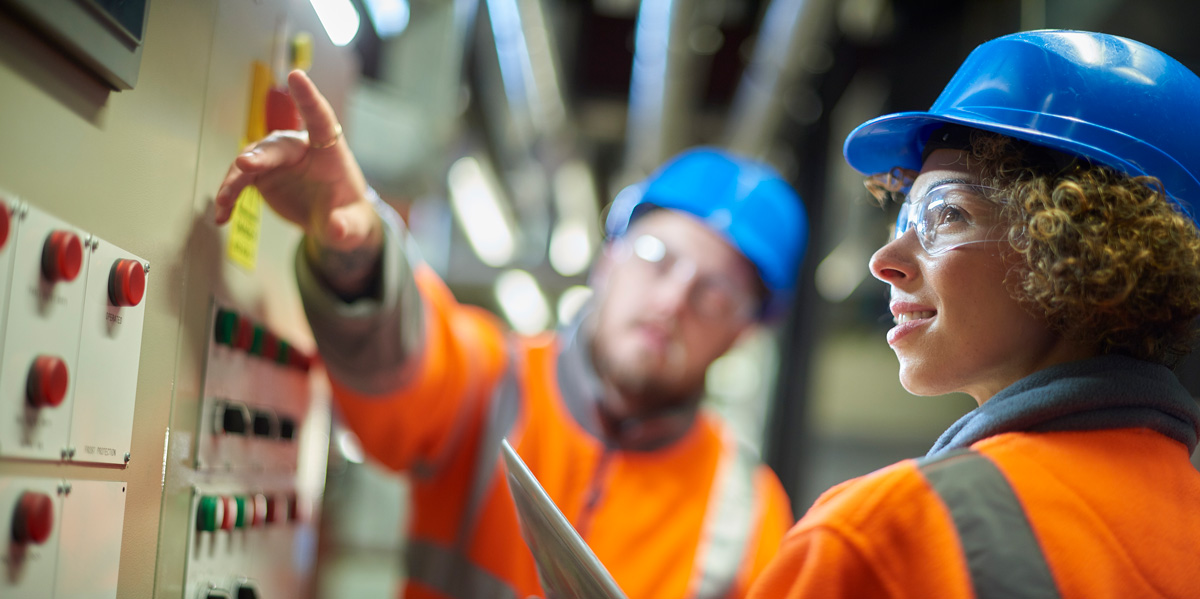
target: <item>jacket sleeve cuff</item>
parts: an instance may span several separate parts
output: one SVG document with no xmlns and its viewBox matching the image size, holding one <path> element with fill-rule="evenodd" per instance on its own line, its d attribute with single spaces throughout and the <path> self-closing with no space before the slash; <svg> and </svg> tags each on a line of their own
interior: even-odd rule
<svg viewBox="0 0 1200 599">
<path fill-rule="evenodd" d="M 345 302 L 329 289 L 313 269 L 302 241 L 296 252 L 295 267 L 300 296 L 320 354 L 331 377 L 347 387 L 366 395 L 386 395 L 402 387 L 416 367 L 424 342 L 424 307 L 416 285 L 406 245 L 410 243 L 406 228 L 396 212 L 371 191 L 369 196 L 382 222 L 384 235 L 380 270 L 382 279 L 378 296 Z"/>
</svg>

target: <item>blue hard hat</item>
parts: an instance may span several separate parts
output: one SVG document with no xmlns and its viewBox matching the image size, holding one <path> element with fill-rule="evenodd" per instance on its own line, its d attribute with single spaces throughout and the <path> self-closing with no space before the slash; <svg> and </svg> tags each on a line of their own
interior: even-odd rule
<svg viewBox="0 0 1200 599">
<path fill-rule="evenodd" d="M 1043 30 L 1007 35 L 980 45 L 968 56 L 928 112 L 904 112 L 878 117 L 857 127 L 845 140 L 844 155 L 851 166 L 865 174 L 884 173 L 895 167 L 920 170 L 923 148 L 931 132 L 947 122 L 995 132 L 1088 159 L 1131 175 L 1157 176 L 1169 196 L 1194 220 L 1200 215 L 1200 105 L 1200 78 L 1177 61 L 1147 44 L 1111 35 L 1078 31 Z"/>
<path fill-rule="evenodd" d="M 806 212 L 800 197 L 778 173 L 765 164 L 713 148 L 696 148 L 679 154 L 642 182 L 630 186 L 617 195 L 608 213 L 606 229 L 610 239 L 623 235 L 634 220 L 653 206 L 692 214 L 722 235 L 754 265 L 769 294 L 762 312 L 763 318 L 777 316 L 786 309 L 796 282 L 808 235 Z"/>
</svg>

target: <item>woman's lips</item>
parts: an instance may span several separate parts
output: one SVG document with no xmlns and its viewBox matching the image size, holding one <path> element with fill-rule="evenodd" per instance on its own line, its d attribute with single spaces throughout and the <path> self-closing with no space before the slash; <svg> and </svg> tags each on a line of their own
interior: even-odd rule
<svg viewBox="0 0 1200 599">
<path fill-rule="evenodd" d="M 887 341 L 889 345 L 895 345 L 900 340 L 918 329 L 930 324 L 933 320 L 932 316 L 928 317 L 918 318 L 904 321 L 889 330 L 887 334 Z"/>
<path fill-rule="evenodd" d="M 896 302 L 889 306 L 896 326 L 889 330 L 887 337 L 888 345 L 893 345 L 916 330 L 931 323 L 938 311 L 929 306 L 907 302 Z"/>
</svg>

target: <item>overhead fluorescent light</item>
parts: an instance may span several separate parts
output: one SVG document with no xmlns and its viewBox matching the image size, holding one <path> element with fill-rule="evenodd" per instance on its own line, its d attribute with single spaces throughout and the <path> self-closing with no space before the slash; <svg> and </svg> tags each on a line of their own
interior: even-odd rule
<svg viewBox="0 0 1200 599">
<path fill-rule="evenodd" d="M 560 323 L 566 323 L 572 321 L 578 313 L 581 308 L 590 300 L 593 295 L 593 290 L 589 287 L 581 285 L 578 285 L 567 288 L 560 296 L 557 305 L 557 315 Z"/>
<path fill-rule="evenodd" d="M 502 311 L 514 330 L 524 334 L 533 334 L 546 330 L 550 324 L 550 310 L 546 299 L 540 287 L 532 275 L 524 270 L 512 269 L 501 274 L 497 279 L 495 285 L 495 294 Z"/>
<path fill-rule="evenodd" d="M 467 156 L 456 161 L 449 169 L 448 183 L 451 206 L 471 247 L 481 261 L 490 266 L 500 267 L 509 263 L 514 255 L 515 243 L 513 220 L 506 203 L 502 201 L 499 186 L 495 179 L 475 157 Z"/>
<path fill-rule="evenodd" d="M 309 0 L 333 44 L 337 46 L 345 46 L 353 40 L 358 31 L 360 24 L 360 15 L 350 0 Z"/>
<path fill-rule="evenodd" d="M 365 7 L 378 37 L 384 39 L 398 35 L 407 28 L 410 18 L 410 6 L 408 0 L 364 0 Z"/>
</svg>

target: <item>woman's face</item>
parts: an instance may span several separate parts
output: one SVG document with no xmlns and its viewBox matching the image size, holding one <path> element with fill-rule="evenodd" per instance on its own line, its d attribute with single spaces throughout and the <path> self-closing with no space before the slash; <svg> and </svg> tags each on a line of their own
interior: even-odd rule
<svg viewBox="0 0 1200 599">
<path fill-rule="evenodd" d="M 1087 357 L 1088 353 L 1054 333 L 1043 318 L 1027 313 L 1007 291 L 1004 282 L 1010 248 L 1006 240 L 959 245 L 934 256 L 921 246 L 915 226 L 911 228 L 876 252 L 869 263 L 873 276 L 890 285 L 890 308 L 897 325 L 888 332 L 887 340 L 900 361 L 900 382 L 911 394 L 934 395 L 957 391 L 968 393 L 981 405 L 1004 387 L 1046 366 Z M 909 198 L 919 198 L 932 188 L 949 183 L 980 184 L 977 170 L 968 166 L 965 151 L 943 149 L 932 152 L 912 186 Z M 985 201 L 972 203 L 970 215 L 955 213 L 931 224 L 945 226 L 945 239 L 958 232 L 962 219 L 970 219 L 978 226 L 997 222 L 1000 207 Z M 986 236 L 990 239 L 1003 238 L 1003 234 Z"/>
</svg>

